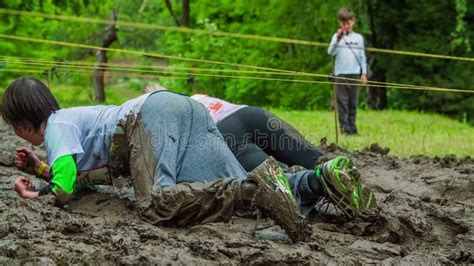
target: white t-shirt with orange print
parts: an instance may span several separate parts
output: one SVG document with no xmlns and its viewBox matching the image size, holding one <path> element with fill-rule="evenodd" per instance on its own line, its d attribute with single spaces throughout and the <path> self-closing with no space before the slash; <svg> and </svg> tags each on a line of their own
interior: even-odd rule
<svg viewBox="0 0 474 266">
<path fill-rule="evenodd" d="M 239 110 L 243 108 L 247 107 L 247 105 L 237 105 L 218 98 L 211 97 L 207 95 L 203 94 L 196 94 L 190 97 L 203 105 L 207 110 L 211 116 L 211 117 L 216 124 L 221 121 L 225 118 Z"/>
</svg>

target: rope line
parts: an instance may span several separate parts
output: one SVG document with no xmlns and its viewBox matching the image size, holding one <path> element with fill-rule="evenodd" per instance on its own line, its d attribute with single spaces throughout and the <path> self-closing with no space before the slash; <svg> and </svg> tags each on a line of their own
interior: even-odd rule
<svg viewBox="0 0 474 266">
<path fill-rule="evenodd" d="M 160 58 L 164 58 L 173 60 L 177 60 L 195 62 L 211 64 L 226 65 L 237 67 L 241 67 L 248 68 L 264 70 L 282 72 L 295 72 L 291 71 L 271 68 L 262 67 L 240 64 L 217 61 L 202 59 L 189 58 L 177 56 L 173 56 L 155 53 L 137 51 L 114 48 L 108 48 L 97 46 L 68 42 L 47 40 L 13 35 L 0 34 L 0 38 L 14 40 L 48 44 L 72 47 L 76 47 L 90 49 L 108 51 L 118 53 L 130 54 L 149 57 Z"/>
<path fill-rule="evenodd" d="M 221 77 L 225 78 L 230 77 L 235 77 L 237 76 L 214 75 L 198 73 L 169 71 L 167 67 L 155 66 L 156 68 L 168 70 L 166 71 L 142 70 L 134 68 L 136 67 L 119 64 L 105 64 L 101 67 L 95 67 L 93 62 L 82 61 L 77 61 L 73 63 L 69 62 L 52 61 L 40 59 L 39 61 L 48 62 L 44 63 L 31 62 L 27 60 L 23 61 L 19 60 L 18 62 L 26 65 L 47 66 L 56 65 L 54 66 L 68 68 L 78 66 L 82 68 L 117 71 L 125 71 L 141 73 L 153 73 L 168 74 L 189 75 L 209 77 Z M 469 90 L 453 89 L 437 87 L 431 87 L 415 85 L 391 83 L 371 81 L 363 86 L 370 87 L 381 87 L 402 89 L 425 90 L 448 92 L 453 92 L 474 93 L 474 92 Z M 302 76 L 311 76 L 327 78 L 329 75 L 296 72 L 296 73 L 265 72 L 263 71 L 242 71 L 241 73 L 266 74 L 271 75 L 297 75 L 302 74 Z M 183 68 L 181 69 L 188 70 L 209 71 L 238 72 L 238 70 L 226 69 L 219 69 Z M 360 85 L 359 79 L 337 77 L 337 79 L 340 80 L 354 81 L 356 83 L 346 83 L 344 84 Z M 264 80 L 281 81 L 292 81 L 288 79 L 275 79 L 267 78 L 265 79 L 257 77 L 247 77 L 242 78 L 251 78 Z M 332 84 L 331 81 L 315 81 L 311 83 L 322 84 Z M 299 80 L 291 79 L 296 82 L 312 82 L 308 80 Z M 7 58 L 11 59 L 13 57 L 4 56 L 0 56 L 0 58 Z M 106 65 L 111 65 L 114 67 L 109 67 Z M 9 62 L 5 60 L 4 62 Z"/>
<path fill-rule="evenodd" d="M 82 68 L 103 70 L 120 71 L 125 71 L 143 73 L 151 73 L 170 74 L 168 73 L 176 74 L 202 76 L 202 73 L 188 72 L 185 73 L 181 72 L 171 71 L 141 70 L 130 67 L 119 68 L 115 67 L 99 66 L 97 67 L 91 64 L 87 65 L 68 65 L 70 64 L 63 65 L 59 64 L 55 64 L 54 66 L 58 67 L 62 67 L 69 68 L 79 66 Z M 411 87 L 418 87 L 422 89 L 426 87 L 420 86 L 410 86 L 402 84 L 383 84 L 380 82 L 374 82 L 374 84 L 369 83 L 363 86 L 384 87 L 393 87 L 393 86 L 410 88 Z M 45 66 L 49 67 L 53 65 L 50 64 L 31 62 L 20 62 L 26 65 L 41 66 Z M 350 83 L 353 85 L 360 85 L 359 79 L 345 78 L 337 78 L 341 80 L 355 81 L 357 83 Z M 273 72 L 258 72 L 256 73 L 273 74 Z M 329 77 L 329 75 L 320 75 L 325 78 Z M 280 75 L 287 75 L 284 73 L 274 73 Z M 213 77 L 219 77 L 223 75 L 213 75 Z M 254 73 L 257 71 L 247 71 L 246 72 Z M 281 79 L 274 79 L 275 81 Z M 195 70 L 197 68 L 191 68 Z M 166 69 L 165 67 L 161 69 Z M 379 84 L 376 86 L 374 85 Z M 232 72 L 232 70 L 229 71 Z"/>
<path fill-rule="evenodd" d="M 198 76 L 216 78 L 230 78 L 243 79 L 258 80 L 271 81 L 294 82 L 299 83 L 322 84 L 351 85 L 361 86 L 360 83 L 337 82 L 327 81 L 304 80 L 290 79 L 286 79 L 270 78 L 250 76 L 221 75 L 209 74 L 193 73 L 193 75 Z M 364 86 L 370 87 L 374 87 L 378 88 L 382 87 L 398 89 L 410 90 L 427 91 L 427 89 L 422 88 L 399 86 L 385 85 L 365 84 Z M 474 91 L 456 89 L 438 88 L 429 89 L 431 91 L 446 92 L 467 93 L 474 94 Z M 44 70 L 29 69 L 23 68 L 18 69 L 0 69 L 0 71 L 7 72 L 20 72 L 24 69 L 26 73 L 27 72 L 33 71 L 33 73 L 43 73 Z M 177 77 L 175 76 L 145 75 L 133 74 L 121 73 L 125 76 L 131 76 L 138 77 L 145 76 L 151 78 L 160 78 Z M 190 73 L 174 72 L 169 72 L 171 74 L 180 75 L 184 75 L 186 76 L 181 78 L 186 80 Z M 92 77 L 94 74 L 86 71 L 80 70 L 69 70 L 70 72 L 89 73 Z"/>
<path fill-rule="evenodd" d="M 185 80 L 188 78 L 186 77 L 169 76 L 155 75 L 145 75 L 129 73 L 107 73 L 108 76 L 119 77 L 135 77 L 140 78 L 161 79 L 174 79 Z M 17 69 L 0 69 L 0 72 L 14 72 L 14 73 L 18 72 L 35 73 L 44 74 L 46 70 L 28 69 L 19 68 Z M 94 76 L 93 72 L 88 71 L 76 70 L 69 71 L 65 73 L 70 74 L 74 74 L 88 76 Z"/>
<path fill-rule="evenodd" d="M 219 31 L 213 31 L 198 29 L 193 29 L 184 27 L 168 26 L 153 24 L 149 24 L 136 22 L 124 21 L 116 21 L 116 26 L 123 26 L 144 29 L 150 29 L 166 31 L 173 31 L 186 33 L 203 34 L 224 37 L 229 37 L 264 41 L 296 44 L 321 47 L 329 47 L 328 43 L 319 42 L 277 37 L 263 36 L 259 35 L 234 33 Z M 0 8 L 0 14 L 36 17 L 83 23 L 88 23 L 110 25 L 110 20 L 85 17 L 81 17 L 61 15 L 49 14 L 37 12 L 23 11 Z M 371 52 L 400 55 L 441 59 L 474 62 L 474 58 L 470 57 L 453 56 L 429 53 L 390 49 L 377 48 L 373 47 L 366 47 L 365 50 Z"/>
</svg>

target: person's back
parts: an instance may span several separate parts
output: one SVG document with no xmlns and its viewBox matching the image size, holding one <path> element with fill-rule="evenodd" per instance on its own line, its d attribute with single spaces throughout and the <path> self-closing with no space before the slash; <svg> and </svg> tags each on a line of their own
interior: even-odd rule
<svg viewBox="0 0 474 266">
<path fill-rule="evenodd" d="M 110 145 L 113 135 L 117 130 L 117 125 L 121 119 L 125 119 L 129 115 L 134 115 L 138 113 L 142 104 L 149 95 L 147 94 L 138 98 L 130 100 L 119 106 L 106 106 L 102 105 L 94 106 L 77 107 L 61 109 L 50 115 L 47 121 L 45 132 L 45 144 L 49 158 L 49 164 L 52 165 L 57 159 L 66 154 L 75 154 L 78 171 L 85 171 L 110 165 L 109 164 L 109 157 Z"/>
</svg>

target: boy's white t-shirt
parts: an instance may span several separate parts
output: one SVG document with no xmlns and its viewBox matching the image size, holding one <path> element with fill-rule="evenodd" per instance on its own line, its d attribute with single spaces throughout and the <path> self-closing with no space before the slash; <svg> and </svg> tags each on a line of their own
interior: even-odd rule
<svg viewBox="0 0 474 266">
<path fill-rule="evenodd" d="M 119 121 L 129 115 L 137 114 L 140 110 L 142 105 L 151 93 L 149 93 L 126 102 L 120 106 L 106 106 L 102 105 L 96 106 L 77 107 L 61 109 L 50 115 L 47 121 L 45 132 L 45 145 L 50 166 L 52 166 L 57 159 L 65 155 L 75 155 L 77 168 L 78 171 L 87 171 L 107 166 L 109 162 L 109 152 L 112 136 L 116 132 Z"/>
<path fill-rule="evenodd" d="M 211 116 L 211 117 L 216 124 L 221 121 L 225 118 L 239 110 L 243 108 L 247 107 L 247 105 L 238 105 L 230 103 L 226 101 L 203 94 L 194 94 L 191 98 L 201 103 L 207 110 Z"/>
<path fill-rule="evenodd" d="M 334 34 L 331 40 L 328 50 L 328 55 L 335 56 L 334 69 L 334 75 L 349 74 L 367 74 L 367 68 L 365 52 L 364 40 L 361 34 L 352 31 L 349 35 L 344 35 L 342 39 L 337 42 L 337 34 Z"/>
</svg>

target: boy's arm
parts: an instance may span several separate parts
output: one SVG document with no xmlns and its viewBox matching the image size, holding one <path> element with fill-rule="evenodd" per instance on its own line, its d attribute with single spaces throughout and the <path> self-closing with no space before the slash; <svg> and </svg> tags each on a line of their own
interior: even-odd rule
<svg viewBox="0 0 474 266">
<path fill-rule="evenodd" d="M 337 34 L 334 34 L 331 40 L 330 44 L 328 48 L 328 54 L 331 56 L 335 56 L 337 52 L 337 46 L 340 40 L 340 39 L 337 38 Z"/>
</svg>

